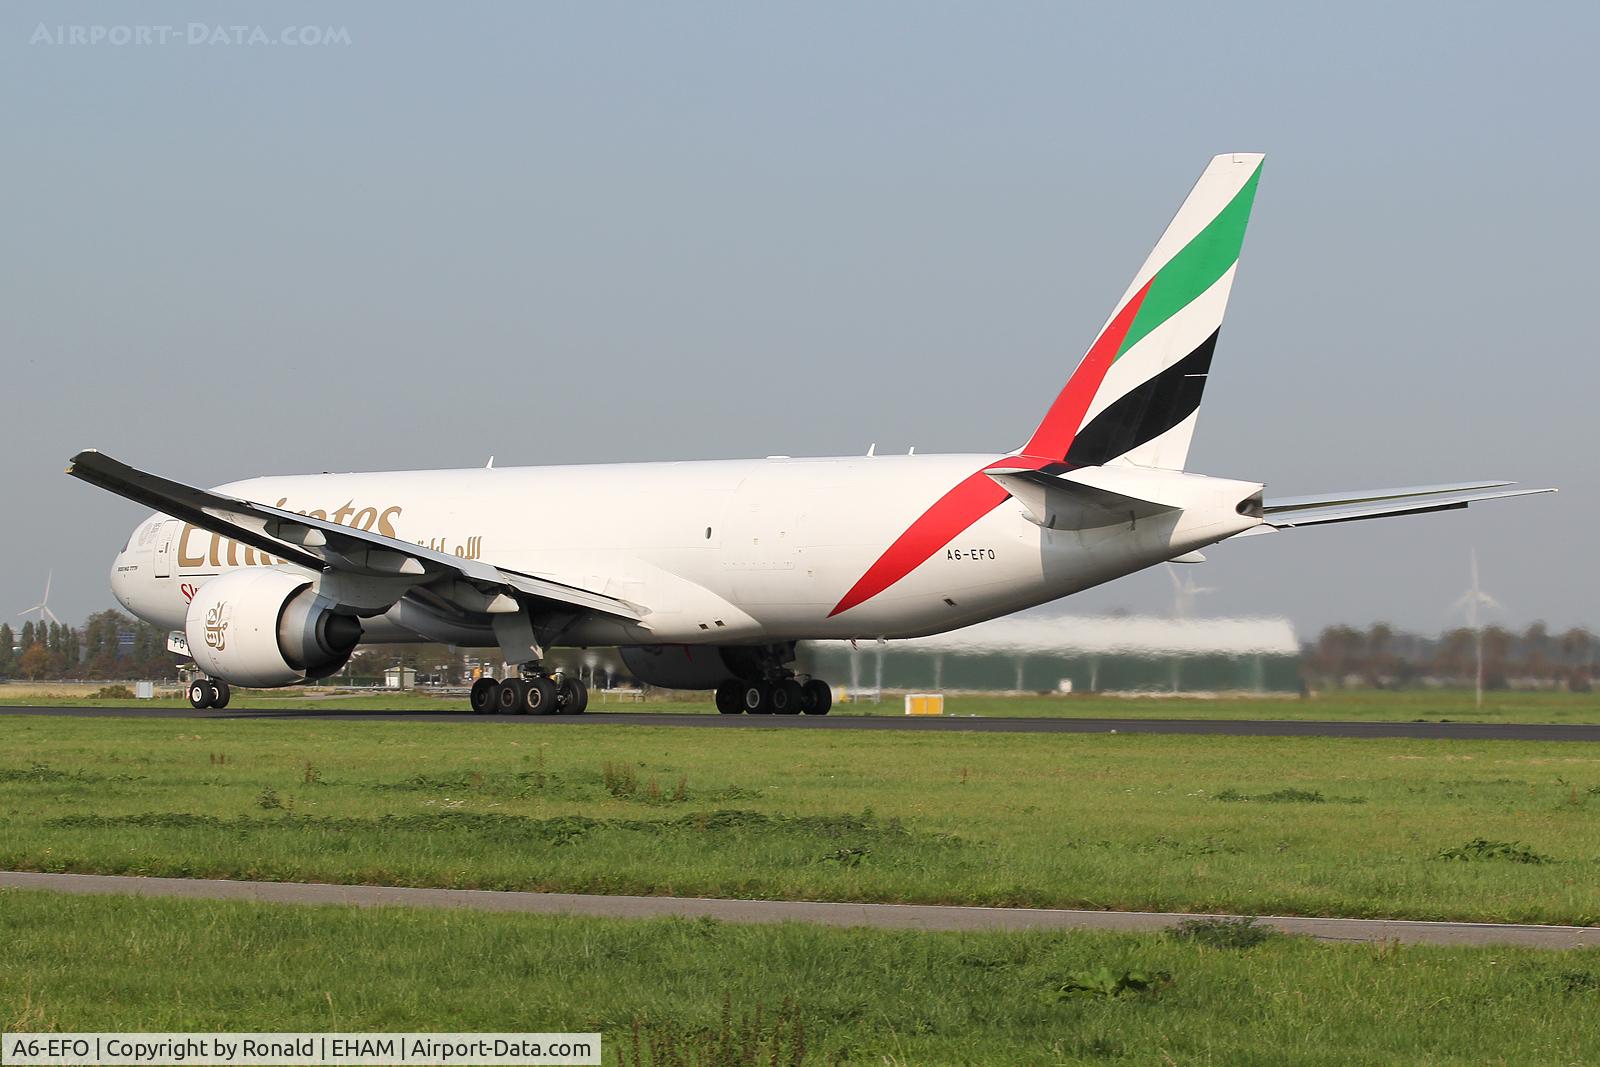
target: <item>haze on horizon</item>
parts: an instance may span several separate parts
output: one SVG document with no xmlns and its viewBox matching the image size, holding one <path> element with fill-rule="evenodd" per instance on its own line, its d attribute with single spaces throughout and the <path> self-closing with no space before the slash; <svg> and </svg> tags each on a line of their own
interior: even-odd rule
<svg viewBox="0 0 1600 1067">
<path fill-rule="evenodd" d="M 1266 151 L 1264 175 L 1189 461 L 1192 471 L 1266 481 L 1276 494 L 1506 477 L 1563 491 L 1441 515 L 1290 532 L 1214 547 L 1195 572 L 1202 614 L 1288 615 L 1305 638 L 1327 623 L 1385 621 L 1427 634 L 1456 625 L 1473 546 L 1504 625 L 1599 625 L 1593 411 L 1600 382 L 1590 311 L 1600 149 L 1588 134 L 1597 87 L 1590 54 L 1600 14 L 1585 5 L 1140 6 L 861 6 L 249 5 L 230 7 L 224 25 L 343 27 L 348 44 L 111 46 L 37 42 L 37 27 L 127 25 L 134 9 L 22 2 L 0 24 L 12 211 L 3 268 L 6 459 L 0 466 L 0 617 L 34 603 L 53 568 L 52 608 L 70 622 L 113 603 L 106 570 L 142 509 L 62 476 L 65 459 L 84 446 L 202 486 L 267 473 L 696 458 L 1010 449 L 1025 439 L 1211 154 Z M 1071 598 L 1056 610 L 1169 612 L 1173 589 L 1159 568 Z M 191 3 L 163 13 L 163 24 L 216 23 L 218 8 Z M 618 500 L 617 522 L 649 522 Z"/>
</svg>

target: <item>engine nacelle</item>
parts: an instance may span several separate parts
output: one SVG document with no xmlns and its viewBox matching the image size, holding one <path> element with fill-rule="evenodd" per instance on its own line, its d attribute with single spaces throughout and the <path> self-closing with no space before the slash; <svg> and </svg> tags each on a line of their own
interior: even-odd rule
<svg viewBox="0 0 1600 1067">
<path fill-rule="evenodd" d="M 279 568 L 248 568 L 228 572 L 203 584 L 189 607 L 184 628 L 191 657 L 208 675 L 245 687 L 279 687 L 330 675 L 343 667 L 361 638 L 362 626 L 355 616 L 336 613 L 318 601 L 312 578 Z"/>
<path fill-rule="evenodd" d="M 713 689 L 730 678 L 753 680 L 762 677 L 758 650 L 747 646 L 668 645 L 620 646 L 619 652 L 624 665 L 634 677 L 647 684 L 670 689 L 699 690 Z"/>
</svg>

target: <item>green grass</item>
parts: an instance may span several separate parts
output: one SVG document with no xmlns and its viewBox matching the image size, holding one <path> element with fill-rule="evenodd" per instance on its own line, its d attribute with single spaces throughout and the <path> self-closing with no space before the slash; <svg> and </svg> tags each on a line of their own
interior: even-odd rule
<svg viewBox="0 0 1600 1067">
<path fill-rule="evenodd" d="M 668 920 L 637 921 L 502 915 L 425 909 L 368 909 L 78 896 L 0 889 L 0 1028 L 7 1030 L 601 1031 L 607 1064 L 634 1063 L 635 1031 L 648 1064 L 746 1062 L 695 1051 L 748 1039 L 764 1063 L 794 1064 L 798 1033 L 807 1064 L 1170 1064 L 1201 1065 L 1576 1064 L 1600 1061 L 1600 953 L 1322 944 L 1279 936 L 1233 948 L 1170 935 L 1050 934 L 940 934 Z M 669 1043 L 688 1054 L 675 1061 L 648 1053 Z"/>
<path fill-rule="evenodd" d="M 1113 696 L 1082 694 L 1067 696 L 950 694 L 945 708 L 948 716 L 1112 717 L 1161 718 L 1504 722 L 1600 722 L 1600 694 L 1508 691 L 1487 693 L 1482 708 L 1476 706 L 1472 692 L 1453 690 L 1332 690 L 1304 699 L 1292 696 L 1230 697 Z M 464 697 L 389 693 L 362 694 L 236 689 L 229 710 L 417 710 L 466 712 Z M 590 710 L 599 711 L 714 713 L 710 700 L 607 698 L 603 692 L 594 692 Z M 131 701 L 65 697 L 9 696 L 0 688 L 0 705 L 85 706 L 126 706 Z M 900 715 L 904 709 L 899 696 L 887 695 L 881 703 L 843 703 L 835 705 L 834 715 Z M 188 707 L 184 700 L 173 698 L 138 703 L 166 707 Z"/>
<path fill-rule="evenodd" d="M 564 727 L 467 718 L 454 723 L 296 720 L 198 721 L 6 717 L 0 724 L 0 868 L 569 891 L 1580 923 L 1600 923 L 1600 753 L 1578 744 L 1345 739 L 707 730 L 639 725 Z"/>
</svg>

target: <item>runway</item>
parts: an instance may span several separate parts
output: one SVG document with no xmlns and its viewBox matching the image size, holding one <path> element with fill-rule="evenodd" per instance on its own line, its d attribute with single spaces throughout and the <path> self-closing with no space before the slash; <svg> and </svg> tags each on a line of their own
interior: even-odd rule
<svg viewBox="0 0 1600 1067">
<path fill-rule="evenodd" d="M 800 922 L 832 926 L 939 931 L 1074 931 L 1138 932 L 1168 929 L 1187 919 L 1239 917 L 1174 913 L 692 898 L 594 895 L 346 885 L 15 872 L 0 872 L 0 887 L 87 894 L 248 901 L 291 904 L 456 908 L 507 913 L 592 916 L 618 918 L 707 917 L 734 923 Z M 1257 920 L 1282 932 L 1332 942 L 1388 942 L 1459 946 L 1504 945 L 1556 949 L 1600 946 L 1600 928 L 1588 927 L 1268 916 Z"/>
<path fill-rule="evenodd" d="M 475 724 L 498 728 L 581 728 L 587 725 L 623 725 L 734 729 L 798 730 L 880 730 L 934 732 L 1035 733 L 1109 733 L 1294 737 L 1395 738 L 1473 740 L 1600 741 L 1600 723 L 1479 723 L 1424 721 L 1353 721 L 1117 718 L 909 717 L 899 715 L 757 716 L 698 713 L 598 712 L 577 716 L 476 716 L 464 711 L 368 711 L 325 709 L 196 711 L 188 708 L 148 707 L 0 706 L 0 715 L 26 715 L 211 720 L 307 719 L 333 721 L 378 720 Z"/>
</svg>

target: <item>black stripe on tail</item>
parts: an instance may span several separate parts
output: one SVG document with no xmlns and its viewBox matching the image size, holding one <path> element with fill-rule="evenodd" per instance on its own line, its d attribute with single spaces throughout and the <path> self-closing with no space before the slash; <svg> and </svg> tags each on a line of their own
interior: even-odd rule
<svg viewBox="0 0 1600 1067">
<path fill-rule="evenodd" d="M 1065 459 L 1073 465 L 1099 465 L 1124 454 L 1178 425 L 1199 407 L 1219 331 L 1215 331 L 1188 355 L 1115 401 L 1079 430 Z"/>
</svg>

